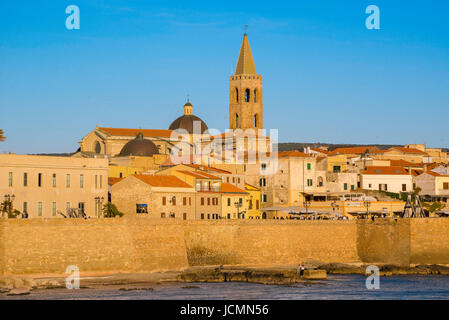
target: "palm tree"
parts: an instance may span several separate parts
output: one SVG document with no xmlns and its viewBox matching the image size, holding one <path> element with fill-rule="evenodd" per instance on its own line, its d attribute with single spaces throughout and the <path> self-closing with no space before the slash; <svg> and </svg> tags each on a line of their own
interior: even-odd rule
<svg viewBox="0 0 449 320">
<path fill-rule="evenodd" d="M 3 129 L 0 129 L 0 142 L 5 140 L 6 138 L 4 135 Z"/>
</svg>

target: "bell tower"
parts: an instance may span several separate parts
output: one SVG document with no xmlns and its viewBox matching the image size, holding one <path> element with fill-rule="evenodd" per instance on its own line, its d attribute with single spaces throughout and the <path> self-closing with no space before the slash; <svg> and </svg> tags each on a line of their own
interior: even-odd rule
<svg viewBox="0 0 449 320">
<path fill-rule="evenodd" d="M 230 96 L 229 113 L 230 129 L 263 129 L 263 111 L 262 76 L 257 74 L 254 61 L 247 36 L 245 32 L 240 50 L 236 71 L 234 75 L 230 76 Z"/>
</svg>

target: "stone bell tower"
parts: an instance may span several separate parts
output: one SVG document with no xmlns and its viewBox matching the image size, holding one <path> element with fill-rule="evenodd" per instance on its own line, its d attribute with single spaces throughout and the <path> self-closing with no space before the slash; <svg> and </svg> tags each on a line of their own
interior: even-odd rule
<svg viewBox="0 0 449 320">
<path fill-rule="evenodd" d="M 257 74 L 254 61 L 246 32 L 243 38 L 235 74 L 230 77 L 230 98 L 229 111 L 230 129 L 263 129 L 263 111 L 262 76 Z"/>
</svg>

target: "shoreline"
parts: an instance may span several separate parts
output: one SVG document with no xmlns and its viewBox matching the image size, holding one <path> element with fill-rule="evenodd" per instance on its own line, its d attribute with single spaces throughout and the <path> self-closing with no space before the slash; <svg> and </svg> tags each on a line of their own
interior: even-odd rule
<svg viewBox="0 0 449 320">
<path fill-rule="evenodd" d="M 298 274 L 298 266 L 237 266 L 233 265 L 221 266 L 193 266 L 181 271 L 169 271 L 149 273 L 120 273 L 104 274 L 86 273 L 80 275 L 80 289 L 86 288 L 93 289 L 116 288 L 123 291 L 142 290 L 152 290 L 151 286 L 172 283 L 186 283 L 187 288 L 189 283 L 206 283 L 229 282 L 256 283 L 270 285 L 314 284 L 316 280 L 326 280 L 328 275 L 342 275 L 353 274 L 366 275 L 366 264 L 321 263 L 313 261 L 305 264 L 306 268 L 303 275 Z M 34 290 L 58 289 L 65 288 L 66 275 L 5 275 L 0 277 L 0 297 L 4 298 L 8 296 L 27 295 Z M 404 267 L 384 264 L 379 266 L 379 276 L 415 275 L 449 275 L 449 265 L 423 265 Z"/>
</svg>

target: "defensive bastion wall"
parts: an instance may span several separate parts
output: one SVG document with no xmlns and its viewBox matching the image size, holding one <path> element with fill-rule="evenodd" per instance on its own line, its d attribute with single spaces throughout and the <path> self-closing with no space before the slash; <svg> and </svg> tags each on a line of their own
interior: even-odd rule
<svg viewBox="0 0 449 320">
<path fill-rule="evenodd" d="M 68 265 L 77 265 L 81 272 L 93 274 L 122 272 L 127 273 L 142 273 L 184 269 L 191 265 L 239 264 L 250 265 L 277 265 L 296 264 L 308 259 L 330 262 L 350 263 L 354 262 L 373 263 L 389 263 L 401 265 L 418 264 L 449 264 L 449 219 L 384 219 L 373 222 L 368 220 L 352 221 L 277 221 L 270 220 L 258 221 L 181 221 L 140 218 L 118 218 L 85 220 L 59 219 L 0 220 L 0 274 L 64 274 Z"/>
</svg>

